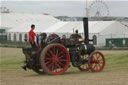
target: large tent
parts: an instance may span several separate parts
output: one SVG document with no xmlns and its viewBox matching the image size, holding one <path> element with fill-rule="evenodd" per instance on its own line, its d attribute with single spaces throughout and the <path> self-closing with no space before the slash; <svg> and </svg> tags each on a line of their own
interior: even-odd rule
<svg viewBox="0 0 128 85">
<path fill-rule="evenodd" d="M 35 32 L 41 32 L 42 29 L 42 31 L 44 30 L 58 22 L 59 22 L 59 20 L 53 17 L 54 16 L 39 14 L 28 14 L 24 13 L 26 14 L 16 13 L 8 13 L 10 14 L 3 13 L 5 14 L 1 14 L 0 17 L 1 22 L 0 27 L 1 28 L 9 28 L 7 31 L 8 35 L 8 39 L 14 41 L 24 41 L 24 38 L 27 38 L 29 30 L 30 30 L 30 26 L 33 24 L 37 25 L 36 26 Z"/>
<path fill-rule="evenodd" d="M 84 37 L 83 29 L 83 23 L 82 21 L 68 22 L 64 22 L 57 19 L 52 16 L 48 15 L 38 14 L 26 14 L 14 13 L 10 13 L 8 14 L 1 14 L 0 17 L 1 22 L 0 27 L 9 28 L 11 28 L 7 30 L 8 38 L 9 40 L 16 41 L 24 41 L 24 38 L 27 38 L 28 34 L 28 33 L 30 29 L 31 24 L 35 24 L 36 26 L 35 32 L 39 34 L 43 32 L 46 32 L 48 34 L 54 33 L 58 33 L 60 36 L 60 37 L 64 34 L 68 37 L 72 34 L 74 30 L 78 29 L 80 34 Z M 89 21 L 89 32 L 90 38 L 91 40 L 94 35 L 97 37 L 97 46 L 105 46 L 105 42 L 107 38 L 128 38 L 128 27 L 124 25 L 118 21 Z M 128 22 L 126 21 L 122 23 L 124 23 L 128 24 Z"/>
<path fill-rule="evenodd" d="M 89 33 L 90 39 L 92 39 L 94 35 L 95 36 L 97 37 L 97 46 L 105 46 L 105 43 L 107 38 L 128 38 L 128 27 L 121 24 L 120 22 L 116 21 L 89 21 L 89 31 L 90 35 Z M 83 22 L 58 22 L 58 23 L 50 27 L 46 30 L 44 31 L 49 32 L 56 33 L 60 33 L 61 37 L 64 34 L 68 35 L 66 36 L 69 37 L 71 32 L 72 34 L 74 30 L 78 29 L 80 34 L 84 37 L 84 33 Z M 127 23 L 128 23 L 128 22 L 124 22 Z"/>
<path fill-rule="evenodd" d="M 39 25 L 44 24 L 42 25 L 47 24 L 45 25 L 46 27 L 49 26 L 51 24 L 53 24 L 59 21 L 59 20 L 49 15 L 37 14 L 28 14 L 24 13 L 26 14 L 21 13 L 23 14 L 19 13 L 3 13 L 5 14 L 1 14 L 0 17 L 1 22 L 0 26 L 3 27 L 9 27 L 15 29 L 17 26 L 17 28 L 20 27 L 26 27 L 30 24 L 41 24 Z M 29 25 L 28 29 L 30 27 Z M 21 30 L 20 28 L 19 30 Z"/>
</svg>

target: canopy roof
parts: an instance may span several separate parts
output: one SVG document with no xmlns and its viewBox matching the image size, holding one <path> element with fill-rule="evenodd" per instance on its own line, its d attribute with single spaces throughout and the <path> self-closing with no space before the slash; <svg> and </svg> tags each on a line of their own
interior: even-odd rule
<svg viewBox="0 0 128 85">
<path fill-rule="evenodd" d="M 24 13 L 26 14 L 16 13 L 10 13 L 8 14 L 0 14 L 0 21 L 1 19 L 0 29 L 3 28 L 12 28 L 7 31 L 10 32 L 28 32 L 30 30 L 30 26 L 33 24 L 35 24 L 36 27 L 35 32 L 52 32 L 56 33 L 54 32 L 61 33 L 73 33 L 73 29 L 74 30 L 78 29 L 80 34 L 81 33 L 85 32 L 83 30 L 83 23 L 82 21 L 70 22 L 64 22 L 57 19 L 52 16 L 48 15 L 38 14 L 28 14 Z M 115 33 L 128 33 L 128 27 L 123 25 L 118 21 L 89 21 L 89 32 L 92 33 L 108 34 Z M 128 22 L 124 21 L 123 23 L 128 24 Z"/>
<path fill-rule="evenodd" d="M 1 14 L 0 17 L 1 22 L 0 27 L 8 27 L 12 29 L 8 31 L 11 32 L 28 32 L 30 30 L 30 26 L 33 24 L 35 24 L 38 29 L 37 31 L 43 29 L 43 30 L 48 28 L 50 26 L 54 24 L 59 21 L 59 20 L 53 17 L 54 16 L 39 14 L 28 14 L 24 13 L 26 14 L 16 13 L 11 13 L 7 14 Z"/>
</svg>

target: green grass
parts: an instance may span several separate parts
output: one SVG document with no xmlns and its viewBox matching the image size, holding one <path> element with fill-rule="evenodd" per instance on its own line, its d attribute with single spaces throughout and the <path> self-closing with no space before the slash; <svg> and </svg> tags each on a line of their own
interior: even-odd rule
<svg viewBox="0 0 128 85">
<path fill-rule="evenodd" d="M 126 69 L 124 70 L 128 69 L 128 54 L 118 55 L 111 55 L 107 54 L 106 56 L 105 54 L 105 66 L 103 70 L 108 72 L 109 71 L 123 70 Z M 78 72 L 78 69 L 73 67 L 71 67 L 70 71 L 76 71 L 77 70 Z"/>
<path fill-rule="evenodd" d="M 110 70 L 117 70 L 128 69 L 128 55 L 126 54 L 122 54 L 124 55 L 118 55 L 114 56 L 114 55 L 108 57 L 107 55 L 106 58 L 106 63 L 105 70 L 109 71 Z"/>
<path fill-rule="evenodd" d="M 0 67 L 2 71 L 20 71 L 21 69 L 22 64 L 23 65 L 24 59 L 25 58 L 16 56 L 12 57 L 2 56 L 1 58 L 0 56 L 0 61 L 1 59 L 0 63 Z"/>
<path fill-rule="evenodd" d="M 15 47 L 27 47 L 25 46 L 30 47 L 30 44 L 29 43 L 17 42 L 2 42 L 1 44 L 0 42 L 0 46 Z"/>
<path fill-rule="evenodd" d="M 21 55 L 15 56 L 11 55 L 9 56 L 0 56 L 0 67 L 2 71 L 23 71 L 21 68 L 21 67 L 24 63 L 25 56 Z M 118 55 L 113 55 L 115 54 L 111 55 L 107 54 L 106 56 L 105 54 L 106 64 L 104 70 L 105 71 L 120 70 L 124 69 L 128 69 L 128 54 Z M 77 69 L 78 68 L 71 67 L 70 70 L 73 71 Z"/>
</svg>

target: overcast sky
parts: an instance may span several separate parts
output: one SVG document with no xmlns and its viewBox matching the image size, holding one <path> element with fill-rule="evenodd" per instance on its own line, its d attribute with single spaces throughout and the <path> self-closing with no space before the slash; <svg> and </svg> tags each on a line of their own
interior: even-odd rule
<svg viewBox="0 0 128 85">
<path fill-rule="evenodd" d="M 51 1 L 47 0 L 48 1 L 42 0 L 38 1 L 32 0 L 34 1 L 30 0 L 24 0 L 26 1 L 20 0 L 15 1 L 13 0 L 6 1 L 8 0 L 2 0 L 1 2 L 1 6 L 5 6 L 11 10 L 12 12 L 21 13 L 49 13 L 50 15 L 57 16 L 85 16 L 85 9 L 86 5 L 85 1 L 87 0 L 67 0 L 69 1 L 63 0 L 49 0 Z M 110 12 L 110 16 L 119 16 L 128 17 L 128 0 L 105 0 L 106 3 L 108 7 Z M 105 9 L 104 5 L 100 4 L 96 4 L 90 9 L 93 10 L 97 10 L 101 8 L 102 9 L 101 12 L 105 14 L 106 8 Z M 89 5 L 93 2 L 88 2 L 88 6 Z"/>
</svg>

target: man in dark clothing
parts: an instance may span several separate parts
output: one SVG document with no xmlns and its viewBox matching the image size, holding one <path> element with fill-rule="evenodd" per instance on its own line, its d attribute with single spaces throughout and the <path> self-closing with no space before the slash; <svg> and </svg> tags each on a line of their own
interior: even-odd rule
<svg viewBox="0 0 128 85">
<path fill-rule="evenodd" d="M 47 43 L 46 42 L 47 34 L 46 33 L 42 33 L 41 36 L 41 48 L 43 49 L 46 45 Z"/>
<path fill-rule="evenodd" d="M 76 38 L 82 38 L 81 35 L 78 34 L 78 30 L 76 30 L 76 34 L 74 34 L 78 37 Z"/>
<path fill-rule="evenodd" d="M 76 30 L 74 35 L 73 33 L 71 36 L 72 39 L 77 39 L 82 38 L 81 35 L 78 34 L 78 30 Z"/>
</svg>

